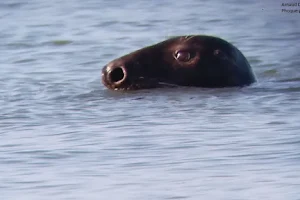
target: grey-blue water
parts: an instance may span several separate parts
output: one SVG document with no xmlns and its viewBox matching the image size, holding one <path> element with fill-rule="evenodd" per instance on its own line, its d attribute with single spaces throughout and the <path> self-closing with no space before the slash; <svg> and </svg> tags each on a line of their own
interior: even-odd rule
<svg viewBox="0 0 300 200">
<path fill-rule="evenodd" d="M 0 200 L 41 200 L 66 199 L 103 200 L 206 199 L 246 200 L 250 199 L 291 200 L 300 200 L 300 13 L 283 13 L 280 1 L 231 1 L 154 0 L 150 1 L 100 0 L 1 0 L 0 7 Z M 145 90 L 130 92 L 109 91 L 101 85 L 101 68 L 109 61 L 139 48 L 159 42 L 175 35 L 204 34 L 219 36 L 233 43 L 246 55 L 260 81 L 250 87 L 225 89 L 182 88 Z"/>
</svg>

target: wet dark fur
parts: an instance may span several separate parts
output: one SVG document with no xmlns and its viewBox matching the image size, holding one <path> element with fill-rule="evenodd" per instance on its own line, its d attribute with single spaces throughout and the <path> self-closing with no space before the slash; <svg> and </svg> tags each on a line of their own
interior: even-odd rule
<svg viewBox="0 0 300 200">
<path fill-rule="evenodd" d="M 114 60 L 107 64 L 102 71 L 102 82 L 107 88 L 112 89 L 129 90 L 151 88 L 174 85 L 183 86 L 189 86 L 215 88 L 226 87 L 245 86 L 255 82 L 255 77 L 247 60 L 241 52 L 236 47 L 224 40 L 216 37 L 195 35 L 196 36 L 187 36 L 175 37 L 154 45 L 146 47 Z M 117 67 L 121 67 L 124 72 L 124 79 L 116 83 L 110 80 L 109 73 Z M 190 60 L 182 62 L 176 59 L 175 54 L 179 51 L 189 52 Z"/>
</svg>

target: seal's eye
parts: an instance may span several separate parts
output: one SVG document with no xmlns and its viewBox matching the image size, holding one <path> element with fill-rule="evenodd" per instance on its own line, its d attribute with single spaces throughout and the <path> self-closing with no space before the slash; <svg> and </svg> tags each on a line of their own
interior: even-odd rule
<svg viewBox="0 0 300 200">
<path fill-rule="evenodd" d="M 187 51 L 177 51 L 174 56 L 175 56 L 176 59 L 181 62 L 186 62 L 190 60 L 191 58 L 191 54 Z"/>
</svg>

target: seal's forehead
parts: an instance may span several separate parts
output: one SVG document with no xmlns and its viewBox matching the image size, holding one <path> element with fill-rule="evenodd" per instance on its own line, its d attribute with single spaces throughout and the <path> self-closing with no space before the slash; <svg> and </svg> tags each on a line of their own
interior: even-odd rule
<svg viewBox="0 0 300 200">
<path fill-rule="evenodd" d="M 190 49 L 197 48 L 201 46 L 201 42 L 199 42 L 197 36 L 195 35 L 189 35 L 187 36 L 182 36 L 170 38 L 170 39 L 164 42 L 163 43 L 166 48 L 166 50 L 176 50 L 181 48 Z"/>
<path fill-rule="evenodd" d="M 197 36 L 195 35 L 188 35 L 184 36 L 177 36 L 171 37 L 167 40 L 163 42 L 172 43 L 184 43 L 188 42 L 197 38 Z"/>
<path fill-rule="evenodd" d="M 184 36 L 180 37 L 180 41 L 183 42 L 187 42 L 194 39 L 196 36 L 194 35 L 186 35 L 188 36 Z"/>
<path fill-rule="evenodd" d="M 177 38 L 176 43 L 178 45 L 199 45 L 201 42 L 202 41 L 198 39 L 200 38 L 196 36 L 198 35 L 189 35 L 185 36 L 181 36 Z"/>
</svg>

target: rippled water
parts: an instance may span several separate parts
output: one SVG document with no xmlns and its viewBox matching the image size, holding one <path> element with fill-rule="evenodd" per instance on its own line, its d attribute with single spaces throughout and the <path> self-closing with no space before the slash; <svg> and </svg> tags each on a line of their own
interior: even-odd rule
<svg viewBox="0 0 300 200">
<path fill-rule="evenodd" d="M 0 2 L 0 139 L 0 199 L 26 199 L 30 200 L 53 199 L 201 199 L 300 199 L 300 49 L 300 14 L 281 13 L 281 2 L 245 1 L 195 1 L 189 0 L 179 1 L 157 0 L 147 1 L 51 0 L 5 0 Z M 235 44 L 246 56 L 253 67 L 259 82 L 247 88 L 215 89 L 187 88 L 146 90 L 129 92 L 110 92 L 102 86 L 100 79 L 101 68 L 109 61 L 134 50 L 167 39 L 173 35 L 204 34 L 219 36 Z"/>
</svg>

